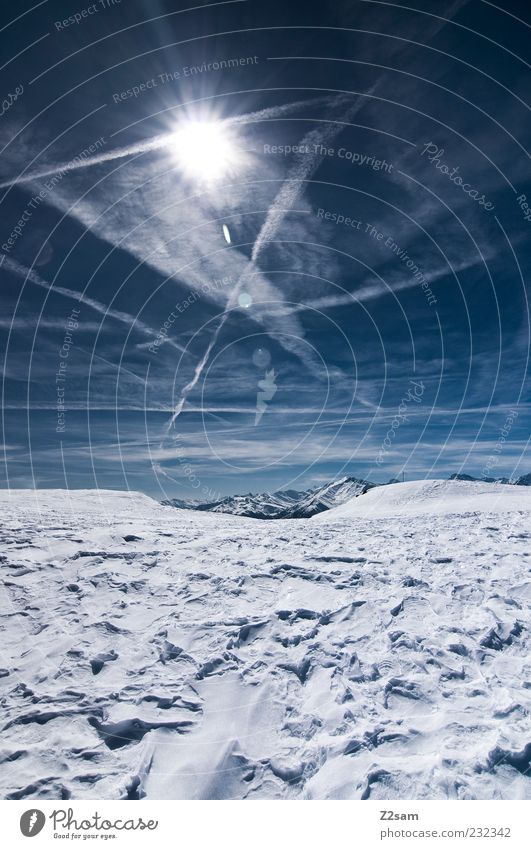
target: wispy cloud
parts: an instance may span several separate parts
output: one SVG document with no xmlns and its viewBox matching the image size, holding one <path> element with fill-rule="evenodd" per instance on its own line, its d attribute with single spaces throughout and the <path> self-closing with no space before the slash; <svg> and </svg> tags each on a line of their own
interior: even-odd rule
<svg viewBox="0 0 531 849">
<path fill-rule="evenodd" d="M 157 337 L 158 331 L 146 324 L 136 317 L 128 313 L 114 309 L 95 299 L 83 293 L 61 286 L 51 284 L 33 270 L 24 266 L 14 259 L 4 254 L 0 266 L 24 280 L 42 288 L 51 293 L 65 297 L 93 310 L 106 318 L 112 319 L 135 328 L 140 332 L 149 336 L 153 339 Z M 169 340 L 168 344 L 183 353 L 185 349 L 173 340 Z"/>
<path fill-rule="evenodd" d="M 48 165 L 11 178 L 6 178 L 0 182 L 0 188 L 7 188 L 31 183 L 35 181 L 61 174 L 82 170 L 117 160 L 124 159 L 163 149 L 171 149 L 175 143 L 175 131 L 156 135 L 135 143 L 112 149 L 106 149 L 94 155 L 78 156 L 62 162 Z M 280 117 L 298 110 L 309 105 L 317 106 L 330 102 L 330 97 L 315 98 L 311 101 L 298 101 L 264 109 L 238 116 L 221 120 L 220 124 L 237 125 L 248 124 Z M 190 105 L 185 103 L 183 109 Z"/>
</svg>

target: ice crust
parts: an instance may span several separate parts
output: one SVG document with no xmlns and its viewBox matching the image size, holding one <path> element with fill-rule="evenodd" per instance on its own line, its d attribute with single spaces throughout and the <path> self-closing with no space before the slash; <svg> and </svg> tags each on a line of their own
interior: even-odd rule
<svg viewBox="0 0 531 849">
<path fill-rule="evenodd" d="M 425 481 L 381 487 L 314 518 L 271 522 L 164 507 L 142 494 L 105 491 L 26 490 L 0 493 L 3 593 L 0 622 L 2 715 L 0 796 L 12 799 L 170 798 L 433 799 L 531 798 L 531 756 L 529 622 L 531 595 L 531 490 L 498 484 Z"/>
</svg>

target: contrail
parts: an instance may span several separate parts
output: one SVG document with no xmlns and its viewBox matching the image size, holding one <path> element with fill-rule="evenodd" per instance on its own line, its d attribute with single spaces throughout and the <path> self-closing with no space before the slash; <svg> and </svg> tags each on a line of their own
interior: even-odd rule
<svg viewBox="0 0 531 849">
<path fill-rule="evenodd" d="M 89 158 L 78 157 L 61 164 L 51 165 L 45 168 L 11 179 L 0 182 L 0 188 L 6 188 L 28 183 L 39 179 L 90 167 L 118 159 L 166 147 L 171 143 L 172 133 L 154 137 L 148 140 L 125 147 L 101 153 Z"/>
<path fill-rule="evenodd" d="M 305 182 L 309 180 L 319 165 L 322 158 L 320 152 L 311 154 L 301 153 L 296 155 L 294 164 L 271 206 L 253 247 L 252 256 L 252 261 L 256 262 L 264 245 L 273 239 L 287 213 L 291 208 L 304 189 Z M 341 115 L 341 122 L 337 124 L 327 124 L 323 127 L 318 127 L 307 134 L 300 143 L 301 147 L 311 150 L 330 143 L 343 128 L 342 124 L 348 124 L 365 103 L 361 96 L 358 101 L 352 105 Z M 342 104 L 345 100 L 345 96 L 341 95 L 333 101 L 335 105 Z M 376 85 L 368 92 L 369 96 L 374 93 Z"/>
<path fill-rule="evenodd" d="M 294 163 L 268 211 L 264 222 L 253 245 L 250 266 L 254 268 L 265 246 L 274 239 L 286 216 L 304 190 L 305 186 L 319 166 L 321 158 L 320 152 L 314 155 L 300 154 L 295 158 Z M 182 411 L 188 394 L 196 385 L 209 360 L 210 355 L 227 320 L 231 304 L 235 303 L 241 291 L 243 278 L 243 273 L 238 280 L 228 300 L 226 312 L 222 316 L 202 358 L 196 367 L 193 378 L 184 388 L 168 427 L 168 431 Z M 325 124 L 308 133 L 301 141 L 301 147 L 307 146 L 311 151 L 314 144 L 317 148 L 331 142 L 343 128 L 340 123 L 349 124 L 365 103 L 365 97 L 361 97 L 344 112 L 337 124 Z M 339 106 L 347 100 L 348 95 L 341 95 L 333 99 L 329 97 L 319 99 Z M 449 18 L 462 6 L 467 4 L 468 0 L 455 0 L 449 11 Z M 367 93 L 370 98 L 380 88 L 384 78 L 380 77 Z M 158 470 L 165 476 L 172 479 L 158 463 Z M 369 406 L 369 402 L 361 401 Z"/>
<path fill-rule="evenodd" d="M 273 202 L 253 246 L 250 265 L 254 269 L 262 249 L 274 236 L 286 216 L 303 190 L 305 183 L 316 170 L 322 158 L 319 152 L 307 154 L 298 154 L 295 161 Z M 196 367 L 192 378 L 183 389 L 167 428 L 168 433 L 182 411 L 188 395 L 195 388 L 208 361 L 215 345 L 241 290 L 246 272 L 241 274 L 228 300 L 226 309 L 222 315 L 203 356 Z M 330 143 L 343 128 L 343 123 L 349 123 L 365 102 L 361 98 L 341 114 L 341 122 L 317 127 L 304 136 L 300 145 L 311 150 L 315 146 Z M 345 101 L 345 94 L 331 99 L 334 106 L 342 105 Z M 374 92 L 375 85 L 369 94 Z M 326 99 L 330 104 L 331 98 Z"/>
<path fill-rule="evenodd" d="M 79 292 L 63 287 L 53 285 L 41 277 L 34 271 L 26 267 L 4 253 L 0 262 L 0 268 L 4 267 L 9 271 L 52 293 L 58 294 L 87 306 L 105 317 L 109 317 L 129 326 L 135 326 L 138 330 L 152 338 L 158 337 L 158 331 L 128 313 L 110 308 L 104 304 Z M 185 353 L 185 349 L 167 336 L 166 342 L 179 351 Z"/>
<path fill-rule="evenodd" d="M 13 178 L 0 180 L 0 189 L 30 183 L 36 180 L 87 168 L 115 160 L 170 147 L 174 144 L 174 133 L 164 133 L 127 146 L 105 151 L 90 157 L 79 156 L 60 164 L 50 165 L 44 168 Z M 299 101 L 288 104 L 272 107 L 228 119 L 222 119 L 220 123 L 231 125 L 237 125 L 256 122 L 278 117 L 308 105 L 319 105 L 329 101 L 330 97 L 323 97 L 308 101 Z"/>
</svg>

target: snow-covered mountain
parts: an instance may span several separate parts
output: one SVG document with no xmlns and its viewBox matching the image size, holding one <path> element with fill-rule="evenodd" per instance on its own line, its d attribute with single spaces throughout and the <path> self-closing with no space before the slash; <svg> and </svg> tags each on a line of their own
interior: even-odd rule
<svg viewBox="0 0 531 849">
<path fill-rule="evenodd" d="M 376 520 L 392 516 L 460 515 L 465 511 L 487 512 L 490 510 L 503 512 L 512 510 L 517 511 L 522 504 L 524 508 L 531 505 L 531 495 L 526 491 L 510 484 L 490 483 L 475 480 L 451 479 L 449 480 L 422 480 L 374 488 L 362 498 L 353 500 L 332 509 L 326 517 L 327 522 L 345 519 L 371 518 Z M 315 517 L 315 521 L 324 517 Z"/>
<path fill-rule="evenodd" d="M 474 476 L 468 474 L 462 473 L 455 473 L 450 476 L 448 480 L 468 481 L 470 482 L 475 481 L 479 481 L 487 483 L 495 483 L 508 484 L 512 483 L 516 484 L 520 484 L 520 480 L 512 482 L 506 477 L 495 478 L 491 477 L 478 478 Z"/>
<path fill-rule="evenodd" d="M 15 491 L 1 493 L 1 569 L 5 590 L 1 624 L 2 762 L 0 796 L 9 799 L 531 799 L 529 723 L 531 575 L 531 488 L 458 481 L 422 481 L 379 487 L 310 519 L 266 523 L 236 516 L 167 508 L 141 494 L 100 491 Z"/>
<path fill-rule="evenodd" d="M 339 506 L 379 486 L 396 484 L 400 481 L 393 479 L 387 484 L 377 484 L 358 478 L 348 476 L 327 484 L 303 491 L 285 490 L 272 493 L 265 493 L 227 496 L 215 502 L 202 502 L 195 500 L 170 499 L 162 501 L 163 505 L 177 508 L 236 515 L 250 518 L 265 519 L 277 519 L 308 518 Z M 531 474 L 520 477 L 517 481 L 511 482 L 506 478 L 492 479 L 479 479 L 464 473 L 455 473 L 450 476 L 449 481 L 491 483 L 524 486 L 531 486 Z"/>
<path fill-rule="evenodd" d="M 268 493 L 227 496 L 217 501 L 209 502 L 188 501 L 177 499 L 166 500 L 161 503 L 166 506 L 171 506 L 181 509 L 190 509 L 207 512 L 225 513 L 247 517 L 262 519 L 284 518 L 289 511 L 297 504 L 300 498 L 304 497 L 308 493 L 291 492 L 291 494 L 278 492 L 273 494 Z"/>
<path fill-rule="evenodd" d="M 376 485 L 353 477 L 345 477 L 337 481 L 304 491 L 286 490 L 273 493 L 266 493 L 228 496 L 218 501 L 205 503 L 176 499 L 166 500 L 161 503 L 181 509 L 190 509 L 218 513 L 225 513 L 259 519 L 276 519 L 307 518 L 341 504 L 367 491 Z"/>
<path fill-rule="evenodd" d="M 372 483 L 352 477 L 345 477 L 337 481 L 327 484 L 305 494 L 302 494 L 300 498 L 290 511 L 289 518 L 307 518 L 326 511 L 345 503 L 363 494 L 376 485 Z"/>
<path fill-rule="evenodd" d="M 277 492 L 272 494 L 268 493 L 229 496 L 218 502 L 203 508 L 216 513 L 228 513 L 247 517 L 265 519 L 287 517 L 304 493 L 293 492 L 289 494 L 282 492 Z"/>
<path fill-rule="evenodd" d="M 488 483 L 493 483 L 510 484 L 520 486 L 531 486 L 531 474 L 522 475 L 518 479 L 511 481 L 507 477 L 493 478 L 491 477 L 479 478 L 463 473 L 458 473 L 450 476 L 450 480 L 475 481 L 480 481 Z"/>
</svg>

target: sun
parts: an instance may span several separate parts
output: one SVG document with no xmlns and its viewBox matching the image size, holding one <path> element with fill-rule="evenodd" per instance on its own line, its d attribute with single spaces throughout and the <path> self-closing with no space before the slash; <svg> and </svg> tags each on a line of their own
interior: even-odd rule
<svg viewBox="0 0 531 849">
<path fill-rule="evenodd" d="M 237 170 L 242 161 L 235 139 L 226 124 L 220 121 L 185 121 L 174 133 L 172 143 L 173 152 L 178 164 L 184 175 L 190 179 L 202 182 L 211 182 L 220 179 Z"/>
</svg>

